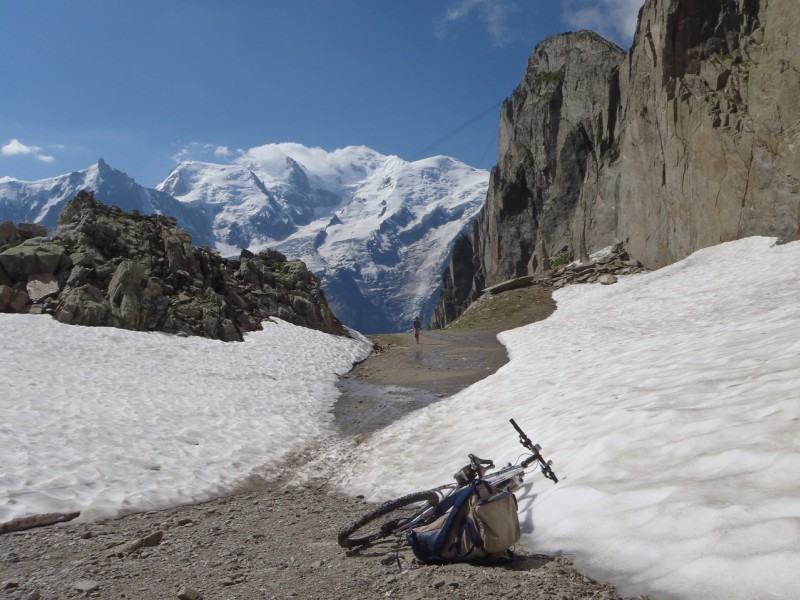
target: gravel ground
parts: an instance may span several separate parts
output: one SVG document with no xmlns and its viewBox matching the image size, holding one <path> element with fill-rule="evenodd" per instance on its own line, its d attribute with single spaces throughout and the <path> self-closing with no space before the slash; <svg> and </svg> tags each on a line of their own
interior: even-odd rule
<svg viewBox="0 0 800 600">
<path fill-rule="evenodd" d="M 360 550 L 346 552 L 335 543 L 338 529 L 370 508 L 363 500 L 340 495 L 332 490 L 325 456 L 333 447 L 340 457 L 362 437 L 400 415 L 446 396 L 496 370 L 508 358 L 489 327 L 479 331 L 424 332 L 418 348 L 410 334 L 380 337 L 382 352 L 358 366 L 342 384 L 344 393 L 335 412 L 337 431 L 291 462 L 269 480 L 255 477 L 230 495 L 212 501 L 92 523 L 72 522 L 0 535 L 0 598 L 35 600 L 77 598 L 178 599 L 182 600 L 298 598 L 304 599 L 375 598 L 429 599 L 514 598 L 569 600 L 582 598 L 617 599 L 616 591 L 576 572 L 568 556 L 552 557 L 520 553 L 511 561 L 489 565 L 461 564 L 434 566 L 417 563 L 406 544 L 394 538 Z M 546 317 L 554 309 L 540 290 L 519 299 L 526 312 L 525 322 Z"/>
<path fill-rule="evenodd" d="M 612 588 L 593 581 L 575 571 L 568 557 L 550 557 L 521 554 L 509 562 L 492 565 L 463 564 L 432 566 L 417 563 L 407 546 L 394 538 L 361 550 L 346 552 L 335 543 L 337 530 L 368 508 L 362 500 L 332 494 L 324 482 L 307 482 L 299 488 L 276 482 L 259 482 L 247 490 L 202 504 L 138 514 L 96 523 L 69 523 L 0 536 L 0 598 L 18 599 L 109 598 L 150 599 L 386 598 L 421 599 L 448 598 L 522 598 L 564 600 L 582 598 L 619 599 Z"/>
</svg>

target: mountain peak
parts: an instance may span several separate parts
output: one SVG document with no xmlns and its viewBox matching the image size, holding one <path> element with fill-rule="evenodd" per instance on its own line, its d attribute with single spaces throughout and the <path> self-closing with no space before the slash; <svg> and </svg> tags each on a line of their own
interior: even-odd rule
<svg viewBox="0 0 800 600">
<path fill-rule="evenodd" d="M 90 168 L 57 178 L 32 184 L 21 190 L 9 183 L 0 185 L 0 192 L 16 198 L 12 220 L 34 222 L 53 227 L 62 206 L 80 190 L 91 189 L 99 201 L 143 214 L 163 214 L 175 217 L 180 226 L 188 230 L 196 244 L 211 246 L 225 256 L 240 255 L 243 248 L 255 253 L 271 248 L 302 261 L 323 280 L 327 298 L 338 317 L 353 328 L 365 333 L 400 331 L 415 314 L 431 315 L 446 261 L 455 238 L 470 223 L 485 199 L 489 174 L 443 156 L 411 163 L 362 147 L 349 147 L 332 152 L 291 144 L 256 148 L 231 164 L 215 164 L 196 161 L 181 162 L 156 189 L 146 189 L 101 158 Z M 0 205 L 0 221 L 7 218 Z"/>
</svg>

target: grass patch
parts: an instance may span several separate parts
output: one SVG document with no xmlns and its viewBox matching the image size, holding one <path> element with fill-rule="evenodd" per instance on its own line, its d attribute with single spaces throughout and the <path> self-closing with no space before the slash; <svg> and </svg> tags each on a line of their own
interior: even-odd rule
<svg viewBox="0 0 800 600">
<path fill-rule="evenodd" d="M 403 340 L 398 334 L 374 334 L 366 336 L 373 344 L 376 349 L 382 351 L 387 349 L 393 346 L 397 347 L 404 346 Z"/>
<path fill-rule="evenodd" d="M 496 295 L 487 295 L 474 303 L 457 319 L 448 325 L 445 329 L 456 331 L 501 331 L 514 328 L 544 319 L 552 313 L 555 308 L 555 304 L 552 299 L 550 290 L 537 285 L 532 285 L 527 287 L 510 290 Z"/>
</svg>

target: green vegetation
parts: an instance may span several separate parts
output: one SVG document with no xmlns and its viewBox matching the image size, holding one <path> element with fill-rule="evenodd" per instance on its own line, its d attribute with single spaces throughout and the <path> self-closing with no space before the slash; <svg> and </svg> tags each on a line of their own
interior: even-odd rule
<svg viewBox="0 0 800 600">
<path fill-rule="evenodd" d="M 572 260 L 572 256 L 568 249 L 563 251 L 554 256 L 551 260 L 551 267 L 556 268 L 569 264 Z"/>
<path fill-rule="evenodd" d="M 374 334 L 366 337 L 373 342 L 374 347 L 379 350 L 385 350 L 392 346 L 401 347 L 405 345 L 402 338 L 397 334 Z"/>
<path fill-rule="evenodd" d="M 563 68 L 555 71 L 550 71 L 539 73 L 536 78 L 537 83 L 545 84 L 546 85 L 560 83 L 564 77 L 565 71 Z"/>
<path fill-rule="evenodd" d="M 447 326 L 446 330 L 465 331 L 501 331 L 517 327 L 546 318 L 556 308 L 552 300 L 551 291 L 538 285 L 531 285 L 527 287 L 514 289 L 495 295 L 489 295 L 472 304 L 469 309 L 456 320 Z"/>
</svg>

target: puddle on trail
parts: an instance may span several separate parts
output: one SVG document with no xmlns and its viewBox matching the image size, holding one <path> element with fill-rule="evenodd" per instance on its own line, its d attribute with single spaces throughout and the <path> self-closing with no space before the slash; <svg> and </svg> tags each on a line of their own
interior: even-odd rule
<svg viewBox="0 0 800 600">
<path fill-rule="evenodd" d="M 347 376 L 340 379 L 337 386 L 341 393 L 334 409 L 335 425 L 346 435 L 367 435 L 390 424 L 406 414 L 424 407 L 441 399 L 443 395 L 432 393 L 423 389 L 403 387 L 392 385 L 378 385 L 367 382 L 355 376 Z"/>
</svg>

